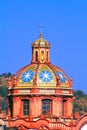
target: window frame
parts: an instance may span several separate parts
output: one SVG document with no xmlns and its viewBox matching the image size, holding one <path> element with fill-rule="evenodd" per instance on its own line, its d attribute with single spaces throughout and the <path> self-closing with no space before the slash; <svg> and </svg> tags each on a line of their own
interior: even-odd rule
<svg viewBox="0 0 87 130">
<path fill-rule="evenodd" d="M 49 115 L 49 114 L 52 114 L 52 100 L 51 99 L 42 99 L 41 103 L 42 102 L 42 113 L 43 115 Z M 45 108 L 46 110 L 43 109 Z M 48 104 L 47 101 L 48 101 Z M 43 106 L 43 105 L 45 105 Z M 43 107 L 45 107 L 43 108 Z"/>
<path fill-rule="evenodd" d="M 22 112 L 23 116 L 29 116 L 30 114 L 30 100 L 26 99 L 23 99 L 22 102 Z M 25 103 L 25 104 L 24 105 L 24 103 Z"/>
<path fill-rule="evenodd" d="M 35 51 L 35 61 L 38 62 L 38 51 Z"/>
</svg>

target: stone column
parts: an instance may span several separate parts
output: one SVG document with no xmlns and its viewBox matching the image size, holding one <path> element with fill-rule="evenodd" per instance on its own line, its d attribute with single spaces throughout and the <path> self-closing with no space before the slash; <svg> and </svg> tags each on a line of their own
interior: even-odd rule
<svg viewBox="0 0 87 130">
<path fill-rule="evenodd" d="M 32 96 L 30 107 L 31 107 L 30 110 L 31 116 L 39 116 L 41 113 L 41 102 L 39 97 L 38 96 L 34 96 L 33 98 Z"/>
<path fill-rule="evenodd" d="M 56 116 L 61 117 L 62 115 L 62 98 L 60 97 L 55 97 L 53 101 L 53 115 Z"/>
<path fill-rule="evenodd" d="M 65 112 L 64 110 L 64 115 L 67 117 L 71 117 L 72 115 L 72 111 L 73 101 L 72 103 L 73 99 L 71 98 L 67 98 L 67 100 L 64 106 Z"/>
<path fill-rule="evenodd" d="M 18 117 L 19 116 L 20 108 L 20 102 L 19 97 L 15 97 L 14 99 L 13 97 L 13 117 Z"/>
</svg>

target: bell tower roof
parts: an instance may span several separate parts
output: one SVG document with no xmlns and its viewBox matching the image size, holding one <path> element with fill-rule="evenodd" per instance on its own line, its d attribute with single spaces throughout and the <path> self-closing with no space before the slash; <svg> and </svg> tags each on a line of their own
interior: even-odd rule
<svg viewBox="0 0 87 130">
<path fill-rule="evenodd" d="M 32 47 L 50 47 L 50 44 L 47 40 L 43 39 L 43 37 L 42 33 L 40 33 L 39 38 L 38 40 L 37 38 L 37 40 L 33 42 Z"/>
</svg>

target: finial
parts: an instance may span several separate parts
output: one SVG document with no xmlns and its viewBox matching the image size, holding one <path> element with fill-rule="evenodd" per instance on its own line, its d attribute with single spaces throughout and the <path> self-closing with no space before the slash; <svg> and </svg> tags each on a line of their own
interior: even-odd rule
<svg viewBox="0 0 87 130">
<path fill-rule="evenodd" d="M 41 25 L 39 26 L 40 30 L 40 38 L 42 38 L 42 32 L 43 26 Z"/>
<path fill-rule="evenodd" d="M 69 80 L 70 84 L 70 87 L 72 87 L 72 77 L 70 77 L 70 82 Z"/>
</svg>

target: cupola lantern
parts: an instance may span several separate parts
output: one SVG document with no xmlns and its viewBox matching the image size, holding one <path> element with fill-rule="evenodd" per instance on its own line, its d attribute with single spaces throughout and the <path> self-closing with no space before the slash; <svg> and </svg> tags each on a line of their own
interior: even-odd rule
<svg viewBox="0 0 87 130">
<path fill-rule="evenodd" d="M 43 39 L 42 35 L 41 33 L 39 39 L 35 41 L 32 45 L 32 63 L 50 63 L 50 43 L 47 41 Z"/>
</svg>

